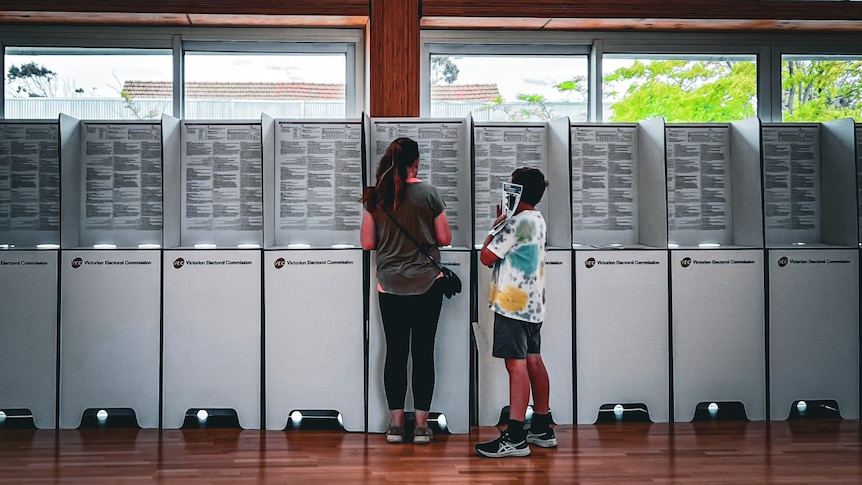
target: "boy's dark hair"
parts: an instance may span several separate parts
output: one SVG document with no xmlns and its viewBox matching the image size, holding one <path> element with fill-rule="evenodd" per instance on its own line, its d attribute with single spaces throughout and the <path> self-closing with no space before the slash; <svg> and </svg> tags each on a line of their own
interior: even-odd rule
<svg viewBox="0 0 862 485">
<path fill-rule="evenodd" d="M 512 174 L 512 183 L 521 185 L 523 188 L 521 196 L 521 201 L 534 206 L 542 199 L 547 183 L 543 174 L 540 170 L 533 168 L 523 167 L 515 170 Z"/>
</svg>

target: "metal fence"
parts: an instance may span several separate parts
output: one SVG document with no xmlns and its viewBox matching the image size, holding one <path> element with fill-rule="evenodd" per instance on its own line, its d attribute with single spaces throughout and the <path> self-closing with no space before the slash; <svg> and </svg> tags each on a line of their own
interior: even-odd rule
<svg viewBox="0 0 862 485">
<path fill-rule="evenodd" d="M 132 102 L 114 98 L 7 98 L 5 102 L 5 119 L 54 119 L 61 113 L 81 119 L 99 120 L 106 119 L 158 119 L 163 114 L 172 115 L 172 101 L 168 99 L 136 99 Z M 272 101 L 250 100 L 187 100 L 185 119 L 257 119 L 264 113 L 275 118 L 308 119 L 344 119 L 346 110 L 344 101 Z M 431 106 L 431 118 L 461 118 L 472 112 L 473 119 L 480 121 L 508 121 L 513 119 L 503 111 L 488 109 L 486 103 L 472 102 L 434 102 Z M 553 118 L 567 116 L 574 121 L 585 121 L 588 117 L 585 103 L 545 103 Z M 511 113 L 529 106 L 525 103 L 507 103 Z"/>
</svg>

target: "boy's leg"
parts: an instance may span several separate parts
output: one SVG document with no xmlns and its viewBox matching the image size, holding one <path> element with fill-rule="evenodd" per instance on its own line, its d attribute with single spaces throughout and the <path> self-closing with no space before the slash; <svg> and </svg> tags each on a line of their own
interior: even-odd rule
<svg viewBox="0 0 862 485">
<path fill-rule="evenodd" d="M 528 377 L 532 392 L 534 403 L 534 412 L 540 414 L 548 414 L 549 410 L 549 377 L 541 355 L 542 354 L 528 354 L 526 360 L 526 367 L 529 377 Z"/>
<path fill-rule="evenodd" d="M 554 431 L 550 428 L 549 401 L 550 388 L 549 377 L 541 355 L 541 324 L 536 324 L 531 330 L 526 359 L 526 365 L 532 392 L 534 410 L 530 428 L 526 434 L 526 442 L 545 448 L 557 447 L 557 442 Z"/>
<path fill-rule="evenodd" d="M 509 378 L 509 383 L 510 407 L 509 416 L 510 422 L 513 420 L 523 423 L 525 421 L 526 409 L 529 403 L 531 388 L 531 382 L 526 359 L 505 359 L 505 363 Z M 510 434 L 517 437 L 520 431 L 510 429 Z"/>
<path fill-rule="evenodd" d="M 507 427 L 497 439 L 489 442 L 477 444 L 475 448 L 480 455 L 488 457 L 497 458 L 511 456 L 527 456 L 531 453 L 526 438 L 528 432 L 524 429 L 526 409 L 529 402 L 530 392 L 530 383 L 526 359 L 505 358 L 505 363 L 509 378 L 509 392 L 510 396 L 509 411 L 509 418 Z"/>
<path fill-rule="evenodd" d="M 534 411 L 530 428 L 526 434 L 526 442 L 545 448 L 550 448 L 558 446 L 554 431 L 549 426 L 551 421 L 549 413 L 549 378 L 541 354 L 527 354 L 526 365 L 529 376 L 534 402 Z"/>
<path fill-rule="evenodd" d="M 478 444 L 474 447 L 480 455 L 495 458 L 513 456 L 528 456 L 531 452 L 526 440 L 526 431 L 524 427 L 526 408 L 529 402 L 530 390 L 530 384 L 526 361 L 527 351 L 527 331 L 526 322 L 519 321 L 495 314 L 493 356 L 504 359 L 509 378 L 509 391 L 510 395 L 509 410 L 509 421 L 506 430 L 502 432 L 501 436 L 493 441 Z"/>
</svg>

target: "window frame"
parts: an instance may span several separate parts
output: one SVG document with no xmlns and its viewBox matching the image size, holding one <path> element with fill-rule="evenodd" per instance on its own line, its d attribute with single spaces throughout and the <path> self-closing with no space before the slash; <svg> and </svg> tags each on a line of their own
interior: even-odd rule
<svg viewBox="0 0 862 485">
<path fill-rule="evenodd" d="M 155 49 L 171 51 L 173 67 L 173 116 L 180 119 L 184 118 L 184 83 L 183 60 L 185 51 L 205 49 L 222 52 L 228 49 L 232 52 L 286 54 L 345 53 L 345 113 L 347 118 L 358 118 L 365 104 L 366 87 L 365 62 L 365 30 L 360 28 L 229 28 L 128 26 L 124 27 L 34 26 L 9 26 L 0 35 L 0 67 L 5 75 L 7 69 L 5 59 L 7 48 L 20 49 L 36 48 L 43 49 L 55 48 L 60 49 L 71 48 L 112 50 L 133 49 Z M 0 118 L 5 118 L 6 90 L 0 90 Z"/>
<path fill-rule="evenodd" d="M 588 50 L 589 122 L 602 122 L 602 95 L 603 59 L 606 54 L 639 57 L 654 55 L 702 56 L 707 55 L 754 56 L 757 69 L 757 105 L 756 114 L 762 122 L 780 122 L 782 118 L 781 101 L 781 63 L 783 55 L 827 55 L 862 56 L 862 41 L 853 33 L 801 33 L 690 32 L 528 31 L 448 30 L 441 29 L 426 29 L 420 32 L 420 44 L 423 56 L 421 71 L 421 108 L 423 116 L 430 112 L 430 55 L 465 54 L 486 55 L 496 53 L 503 46 L 519 53 L 541 54 L 543 49 L 551 48 L 563 52 L 579 53 L 583 48 Z"/>
</svg>

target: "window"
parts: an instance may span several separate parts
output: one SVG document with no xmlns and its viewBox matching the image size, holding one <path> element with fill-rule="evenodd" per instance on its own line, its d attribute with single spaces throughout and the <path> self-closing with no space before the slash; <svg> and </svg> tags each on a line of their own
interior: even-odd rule
<svg viewBox="0 0 862 485">
<path fill-rule="evenodd" d="M 782 122 L 821 122 L 844 118 L 851 118 L 862 122 L 862 57 L 814 56 L 783 55 L 781 66 L 782 104 Z"/>
<path fill-rule="evenodd" d="M 185 119 L 246 119 L 259 118 L 262 113 L 278 118 L 342 118 L 353 115 L 348 109 L 347 72 L 349 52 L 343 47 L 340 52 L 305 52 L 291 53 L 265 52 L 271 48 L 258 45 L 258 51 L 240 52 L 226 49 L 214 42 L 211 47 L 191 44 L 184 54 L 185 86 Z"/>
<path fill-rule="evenodd" d="M 587 86 L 588 66 L 586 53 L 577 48 L 565 51 L 553 46 L 471 46 L 469 53 L 461 46 L 431 46 L 430 67 L 430 117 L 462 117 L 472 112 L 473 119 L 481 121 L 542 121 L 567 116 L 574 121 L 586 121 L 588 114 L 588 90 Z"/>
<path fill-rule="evenodd" d="M 157 49 L 42 48 L 8 47 L 5 53 L 5 117 L 9 119 L 53 119 L 61 113 L 84 119 L 159 119 L 162 114 L 171 114 L 172 59 L 171 50 Z M 142 79 L 160 82 L 167 87 L 167 97 L 146 92 L 130 92 L 129 85 Z"/>
<path fill-rule="evenodd" d="M 663 116 L 667 122 L 730 122 L 755 116 L 757 112 L 757 69 L 755 56 L 638 56 L 609 54 L 604 56 L 602 61 L 603 67 L 603 120 L 617 122 L 634 122 Z"/>
</svg>

